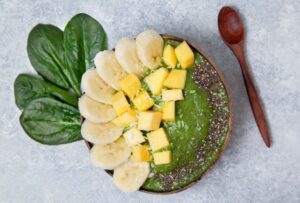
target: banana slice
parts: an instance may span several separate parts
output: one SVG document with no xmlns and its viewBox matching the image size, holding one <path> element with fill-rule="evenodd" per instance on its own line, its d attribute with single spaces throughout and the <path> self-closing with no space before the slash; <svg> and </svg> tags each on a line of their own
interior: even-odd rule
<svg viewBox="0 0 300 203">
<path fill-rule="evenodd" d="M 120 86 L 119 82 L 125 75 L 126 77 L 126 73 L 118 62 L 114 51 L 104 50 L 106 51 L 102 51 L 97 54 L 94 60 L 96 67 L 97 72 L 102 79 L 109 85 L 113 88 L 117 90 L 120 90 Z"/>
<path fill-rule="evenodd" d="M 146 30 L 138 35 L 136 39 L 136 41 L 137 53 L 140 60 L 145 66 L 151 69 L 156 69 L 161 59 L 163 48 L 163 39 L 156 31 L 152 30 Z"/>
<path fill-rule="evenodd" d="M 89 97 L 85 94 L 79 100 L 78 104 L 81 115 L 85 117 L 86 119 L 96 123 L 104 123 L 108 122 L 112 120 L 116 117 L 116 113 L 112 106 L 110 105 L 97 102 Z"/>
<path fill-rule="evenodd" d="M 90 157 L 91 161 L 94 166 L 109 170 L 115 169 L 118 166 L 128 160 L 129 156 L 130 156 L 131 152 L 130 148 L 127 145 L 124 139 L 124 138 L 121 137 L 115 142 L 111 144 L 103 145 L 94 145 L 90 152 Z"/>
<path fill-rule="evenodd" d="M 140 77 L 141 76 L 143 75 L 144 71 L 143 65 L 142 64 L 138 58 L 137 53 L 136 47 L 136 43 L 134 39 L 128 38 L 121 38 L 117 43 L 115 50 L 116 57 L 118 61 L 127 73 L 133 73 Z"/>
<path fill-rule="evenodd" d="M 149 174 L 150 170 L 148 162 L 135 162 L 131 160 L 129 160 L 114 170 L 113 179 L 114 183 L 116 184 L 118 188 L 124 192 L 133 192 L 138 190 L 143 184 L 147 178 Z"/>
<path fill-rule="evenodd" d="M 110 86 L 105 83 L 103 79 L 100 78 L 95 68 L 87 70 L 84 74 L 83 74 L 81 82 L 81 88 L 84 93 L 96 101 L 101 102 L 107 104 L 111 104 L 112 100 L 112 97 L 115 91 Z"/>
<path fill-rule="evenodd" d="M 92 143 L 100 145 L 108 144 L 112 143 L 119 138 L 122 134 L 124 128 L 123 127 L 119 127 L 112 123 L 111 122 L 107 123 L 95 123 L 88 120 L 85 120 L 82 125 L 81 128 L 81 133 L 83 137 L 83 138 Z"/>
</svg>

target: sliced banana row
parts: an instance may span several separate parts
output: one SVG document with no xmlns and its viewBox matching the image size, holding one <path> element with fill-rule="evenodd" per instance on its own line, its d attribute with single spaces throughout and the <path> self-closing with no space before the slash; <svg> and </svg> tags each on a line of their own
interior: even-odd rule
<svg viewBox="0 0 300 203">
<path fill-rule="evenodd" d="M 128 38 L 123 38 L 118 41 L 115 51 L 102 51 L 97 54 L 94 60 L 96 69 L 90 69 L 83 75 L 81 83 L 82 92 L 86 93 L 79 99 L 79 110 L 81 114 L 85 119 L 82 125 L 81 130 L 82 136 L 88 141 L 93 143 L 94 145 L 90 151 L 90 158 L 93 165 L 108 170 L 114 170 L 113 180 L 120 189 L 125 192 L 132 192 L 138 190 L 143 184 L 149 175 L 150 167 L 148 162 L 137 162 L 130 158 L 131 150 L 122 136 L 124 128 L 117 126 L 111 122 L 116 116 L 116 111 L 111 107 L 112 97 L 115 93 L 115 90 L 120 90 L 120 86 L 119 81 L 129 73 L 133 73 L 141 78 L 147 68 L 156 69 L 161 59 L 163 47 L 163 39 L 158 33 L 152 30 L 148 30 L 139 34 L 136 39 Z"/>
</svg>

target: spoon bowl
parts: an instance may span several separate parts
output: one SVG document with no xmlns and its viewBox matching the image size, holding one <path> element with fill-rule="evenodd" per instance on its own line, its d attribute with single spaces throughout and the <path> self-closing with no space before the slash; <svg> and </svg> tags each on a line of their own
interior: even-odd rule
<svg viewBox="0 0 300 203">
<path fill-rule="evenodd" d="M 221 36 L 226 42 L 230 44 L 234 44 L 238 43 L 243 40 L 244 36 L 244 27 L 242 22 L 239 16 L 232 8 L 228 7 L 223 7 L 220 12 L 218 18 L 218 24 Z"/>
</svg>

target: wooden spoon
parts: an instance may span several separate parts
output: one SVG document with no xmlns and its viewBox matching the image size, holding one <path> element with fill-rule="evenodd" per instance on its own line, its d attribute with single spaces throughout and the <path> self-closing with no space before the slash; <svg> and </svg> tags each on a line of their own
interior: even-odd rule
<svg viewBox="0 0 300 203">
<path fill-rule="evenodd" d="M 241 67 L 246 88 L 254 116 L 259 129 L 263 139 L 267 147 L 271 147 L 270 135 L 268 126 L 259 97 L 253 82 L 252 76 L 247 65 L 244 52 L 244 27 L 242 22 L 239 16 L 235 10 L 230 7 L 224 7 L 219 11 L 218 21 L 218 25 L 220 34 L 223 40 L 226 44 L 232 51 L 236 57 Z"/>
</svg>

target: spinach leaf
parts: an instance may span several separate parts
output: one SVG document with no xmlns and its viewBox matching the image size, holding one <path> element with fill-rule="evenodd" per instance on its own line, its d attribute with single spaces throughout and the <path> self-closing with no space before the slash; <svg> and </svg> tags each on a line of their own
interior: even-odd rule
<svg viewBox="0 0 300 203">
<path fill-rule="evenodd" d="M 66 75 L 75 92 L 80 96 L 80 83 L 82 75 L 86 70 L 94 66 L 93 61 L 96 54 L 100 51 L 106 49 L 106 35 L 104 30 L 100 24 L 95 19 L 90 16 L 82 13 L 78 14 L 71 19 L 66 26 L 64 32 L 64 38 L 65 56 L 67 68 L 68 70 Z"/>
<path fill-rule="evenodd" d="M 27 45 L 27 50 L 29 59 L 33 67 L 44 79 L 49 81 L 65 89 L 69 89 L 69 84 L 67 81 L 67 79 L 62 71 L 65 66 L 64 58 L 63 37 L 63 32 L 58 28 L 52 25 L 38 24 L 31 31 L 28 38 Z"/>
<path fill-rule="evenodd" d="M 39 98 L 29 103 L 25 108 L 20 118 L 20 122 L 27 135 L 36 141 L 43 144 L 52 145 L 64 144 L 74 142 L 82 139 L 80 129 L 80 116 L 79 111 L 75 108 L 67 104 L 55 100 L 51 98 Z"/>
<path fill-rule="evenodd" d="M 24 108 L 33 100 L 37 98 L 46 97 L 51 97 L 57 99 L 61 101 L 69 104 L 75 107 L 77 107 L 77 97 L 74 95 L 72 95 L 68 92 L 50 83 L 28 74 L 20 74 L 16 79 L 14 85 L 15 102 L 19 109 L 23 109 Z"/>
</svg>

